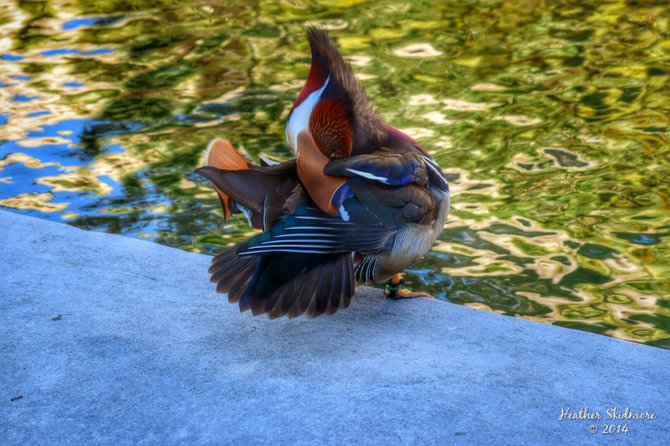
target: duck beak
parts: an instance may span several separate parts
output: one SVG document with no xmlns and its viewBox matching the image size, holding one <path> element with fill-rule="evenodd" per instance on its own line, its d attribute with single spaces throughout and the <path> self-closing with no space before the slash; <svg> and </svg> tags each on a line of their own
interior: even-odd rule
<svg viewBox="0 0 670 446">
<path fill-rule="evenodd" d="M 337 177 L 324 174 L 324 168 L 329 160 L 319 149 L 309 130 L 303 130 L 298 133 L 296 138 L 297 168 L 297 172 L 301 182 L 312 199 L 319 208 L 330 215 L 335 216 L 339 212 L 339 208 L 333 205 L 333 198 L 338 189 L 347 182 L 346 177 Z"/>
</svg>

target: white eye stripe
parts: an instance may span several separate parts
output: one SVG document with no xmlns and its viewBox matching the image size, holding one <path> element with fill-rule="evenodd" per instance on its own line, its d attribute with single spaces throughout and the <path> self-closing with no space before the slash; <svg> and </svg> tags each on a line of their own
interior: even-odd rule
<svg viewBox="0 0 670 446">
<path fill-rule="evenodd" d="M 297 153 L 297 136 L 301 131 L 309 129 L 309 122 L 312 111 L 318 102 L 324 90 L 327 86 L 330 80 L 330 74 L 327 78 L 322 87 L 308 95 L 308 97 L 293 110 L 286 124 L 285 131 L 287 141 L 294 151 L 294 153 Z"/>
</svg>

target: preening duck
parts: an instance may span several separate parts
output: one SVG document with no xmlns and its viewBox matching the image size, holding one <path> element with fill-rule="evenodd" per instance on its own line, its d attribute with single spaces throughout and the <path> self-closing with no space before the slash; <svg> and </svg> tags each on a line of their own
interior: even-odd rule
<svg viewBox="0 0 670 446">
<path fill-rule="evenodd" d="M 241 311 L 251 310 L 254 315 L 266 314 L 270 317 L 331 314 L 349 305 L 357 284 L 389 280 L 386 293 L 391 297 L 411 297 L 424 294 L 402 290 L 400 273 L 424 256 L 442 231 L 449 211 L 449 187 L 441 169 L 414 139 L 385 123 L 373 110 L 360 83 L 325 32 L 312 28 L 307 33 L 312 55 L 311 68 L 306 82 L 294 104 L 286 124 L 286 138 L 296 158 L 279 164 L 262 159 L 260 165 L 253 164 L 238 153 L 228 141 L 216 138 L 209 146 L 205 166 L 196 170 L 211 181 L 219 196 L 226 218 L 235 213 L 245 214 L 251 226 L 263 232 L 215 256 L 209 271 L 218 292 L 227 293 L 230 302 L 238 302 Z"/>
</svg>

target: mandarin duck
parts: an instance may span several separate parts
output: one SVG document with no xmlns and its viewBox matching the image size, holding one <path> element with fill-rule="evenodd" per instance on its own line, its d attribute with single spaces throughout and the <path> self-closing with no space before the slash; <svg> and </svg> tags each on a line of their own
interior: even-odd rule
<svg viewBox="0 0 670 446">
<path fill-rule="evenodd" d="M 220 199 L 226 220 L 233 213 L 245 214 L 251 226 L 263 232 L 222 252 L 213 258 L 209 272 L 218 292 L 227 293 L 230 303 L 238 302 L 241 311 L 251 310 L 253 315 L 266 314 L 270 317 L 331 314 L 349 305 L 357 284 L 389 280 L 386 295 L 393 298 L 423 295 L 403 289 L 401 272 L 419 260 L 431 247 L 443 229 L 449 210 L 449 187 L 441 169 L 414 139 L 385 123 L 373 110 L 349 63 L 344 60 L 324 31 L 312 28 L 307 33 L 312 59 L 308 77 L 291 110 L 285 128 L 287 141 L 295 154 L 295 159 L 280 163 L 264 159 L 256 166 L 237 152 L 228 141 L 218 138 L 211 142 L 206 153 L 206 166 L 195 171 L 211 181 Z"/>
</svg>

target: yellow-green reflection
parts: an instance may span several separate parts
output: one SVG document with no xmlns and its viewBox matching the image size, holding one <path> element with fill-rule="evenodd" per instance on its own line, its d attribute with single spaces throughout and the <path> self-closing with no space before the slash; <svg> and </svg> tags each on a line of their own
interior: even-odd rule
<svg viewBox="0 0 670 446">
<path fill-rule="evenodd" d="M 212 253 L 251 235 L 242 218 L 223 223 L 216 196 L 206 182 L 192 174 L 209 139 L 224 135 L 253 157 L 263 153 L 280 159 L 292 156 L 283 139 L 283 122 L 308 70 L 309 54 L 303 31 L 308 24 L 329 29 L 363 81 L 384 119 L 420 139 L 449 174 L 454 197 L 451 218 L 434 250 L 407 275 L 412 286 L 464 305 L 670 348 L 670 100 L 670 26 L 666 2 L 552 2 L 478 1 L 474 2 L 324 1 L 69 1 L 2 1 L 0 12 L 0 206 L 94 230 L 128 234 L 193 251 Z"/>
</svg>

